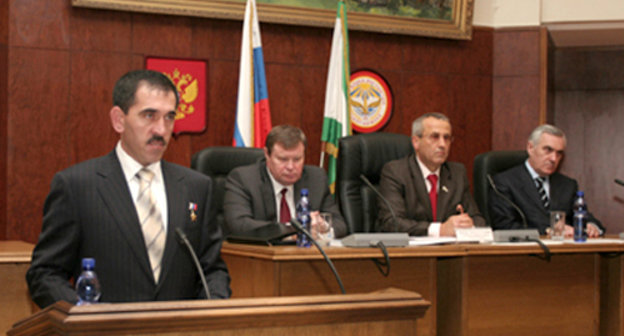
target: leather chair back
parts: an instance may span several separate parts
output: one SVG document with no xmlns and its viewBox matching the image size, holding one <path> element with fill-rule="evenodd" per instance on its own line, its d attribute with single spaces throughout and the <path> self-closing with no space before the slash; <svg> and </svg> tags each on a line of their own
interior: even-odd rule
<svg viewBox="0 0 624 336">
<path fill-rule="evenodd" d="M 264 156 L 262 149 L 258 148 L 230 147 L 208 147 L 194 154 L 192 158 L 191 168 L 211 177 L 213 184 L 210 213 L 211 211 L 211 218 L 214 218 L 222 229 L 224 237 L 229 233 L 225 224 L 223 213 L 223 200 L 225 188 L 225 183 L 227 176 L 231 170 L 237 167 L 252 164 Z"/>
<path fill-rule="evenodd" d="M 492 192 L 489 183 L 487 179 L 487 175 L 493 176 L 525 161 L 528 156 L 527 152 L 523 150 L 517 150 L 515 151 L 492 151 L 480 154 L 475 157 L 473 167 L 473 183 L 474 197 L 480 211 L 490 226 L 492 224 L 490 219 L 488 201 L 489 201 L 489 192 Z"/>
<path fill-rule="evenodd" d="M 370 232 L 375 231 L 375 222 L 377 218 L 377 196 L 360 178 L 361 173 L 367 177 L 374 186 L 378 185 L 382 168 L 387 162 L 407 156 L 414 152 L 410 137 L 402 134 L 386 133 L 378 133 L 360 134 L 339 139 L 339 152 L 337 166 L 336 195 L 339 206 L 347 224 L 350 233 L 357 232 Z"/>
</svg>

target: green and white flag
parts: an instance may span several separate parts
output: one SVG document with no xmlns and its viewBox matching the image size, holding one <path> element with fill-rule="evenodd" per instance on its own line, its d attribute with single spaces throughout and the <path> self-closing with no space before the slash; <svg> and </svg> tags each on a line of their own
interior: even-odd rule
<svg viewBox="0 0 624 336">
<path fill-rule="evenodd" d="M 339 1 L 332 43 L 326 89 L 326 93 L 324 109 L 324 118 L 321 138 L 322 146 L 320 165 L 323 166 L 324 153 L 328 153 L 328 170 L 329 186 L 332 193 L 334 193 L 336 177 L 336 164 L 338 153 L 338 140 L 344 136 L 351 135 L 351 127 L 349 101 L 349 86 L 350 80 L 349 57 L 347 21 L 346 7 L 344 1 Z"/>
</svg>

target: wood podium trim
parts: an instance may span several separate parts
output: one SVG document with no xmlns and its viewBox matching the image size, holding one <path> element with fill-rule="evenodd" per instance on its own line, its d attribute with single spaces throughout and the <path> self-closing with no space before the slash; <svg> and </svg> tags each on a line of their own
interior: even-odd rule
<svg viewBox="0 0 624 336">
<path fill-rule="evenodd" d="M 276 261 L 311 260 L 321 260 L 323 257 L 316 248 L 301 248 L 293 246 L 272 246 L 241 244 L 224 242 L 220 253 L 234 256 L 255 258 Z M 434 257 L 444 257 L 461 256 L 465 255 L 465 250 L 462 245 L 451 244 L 451 245 L 387 248 L 388 252 L 393 258 Z M 324 249 L 327 254 L 332 260 L 345 259 L 376 258 L 384 258 L 382 251 L 378 248 L 369 248 L 325 247 Z"/>
<path fill-rule="evenodd" d="M 31 259 L 32 252 L 35 245 L 21 241 L 0 241 L 0 263 L 30 263 Z"/>
<path fill-rule="evenodd" d="M 15 324 L 7 335 L 30 335 L 53 331 L 68 335 L 96 333 L 101 334 L 161 334 L 165 333 L 233 329 L 283 327 L 309 325 L 318 325 L 380 321 L 415 320 L 423 316 L 430 305 L 421 295 L 413 292 L 391 288 L 385 290 L 365 294 L 309 296 L 199 301 L 184 301 L 108 304 L 100 304 L 88 306 L 73 306 L 65 302 L 59 302 L 30 317 Z"/>
</svg>

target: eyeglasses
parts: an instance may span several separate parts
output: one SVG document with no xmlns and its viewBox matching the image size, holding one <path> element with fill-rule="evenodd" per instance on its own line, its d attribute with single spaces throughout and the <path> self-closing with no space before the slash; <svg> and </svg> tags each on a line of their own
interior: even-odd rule
<svg viewBox="0 0 624 336">
<path fill-rule="evenodd" d="M 448 134 L 441 135 L 440 133 L 429 133 L 431 134 L 419 136 L 421 137 L 419 138 L 424 138 L 431 142 L 437 142 L 441 139 L 443 139 L 445 143 L 449 143 L 453 142 L 454 138 L 452 135 Z"/>
</svg>

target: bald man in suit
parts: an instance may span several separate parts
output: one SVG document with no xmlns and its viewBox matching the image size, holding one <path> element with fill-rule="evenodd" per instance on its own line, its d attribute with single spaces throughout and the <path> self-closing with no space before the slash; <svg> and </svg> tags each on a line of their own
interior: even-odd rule
<svg viewBox="0 0 624 336">
<path fill-rule="evenodd" d="M 114 130 L 120 134 L 120 140 L 114 150 L 107 155 L 80 163 L 56 174 L 44 206 L 42 231 L 33 253 L 31 266 L 26 276 L 32 298 L 42 308 L 61 300 L 76 303 L 78 298 L 69 279 L 77 279 L 81 271 L 81 259 L 87 257 L 96 258 L 95 269 L 101 284 L 101 302 L 123 302 L 190 299 L 207 297 L 189 251 L 176 239 L 176 228 L 185 232 L 200 262 L 212 298 L 226 298 L 230 296 L 228 269 L 220 258 L 221 238 L 220 228 L 209 221 L 209 204 L 212 184 L 209 178 L 192 170 L 161 160 L 171 138 L 178 101 L 176 88 L 168 78 L 160 73 L 147 70 L 128 72 L 115 85 L 113 96 L 114 107 L 109 112 Z M 141 195 L 149 195 L 151 209 L 146 216 L 139 206 Z M 146 172 L 152 176 L 148 194 L 141 184 L 141 174 Z M 154 224 L 155 231 L 152 236 L 145 228 L 146 223 Z"/>
</svg>

